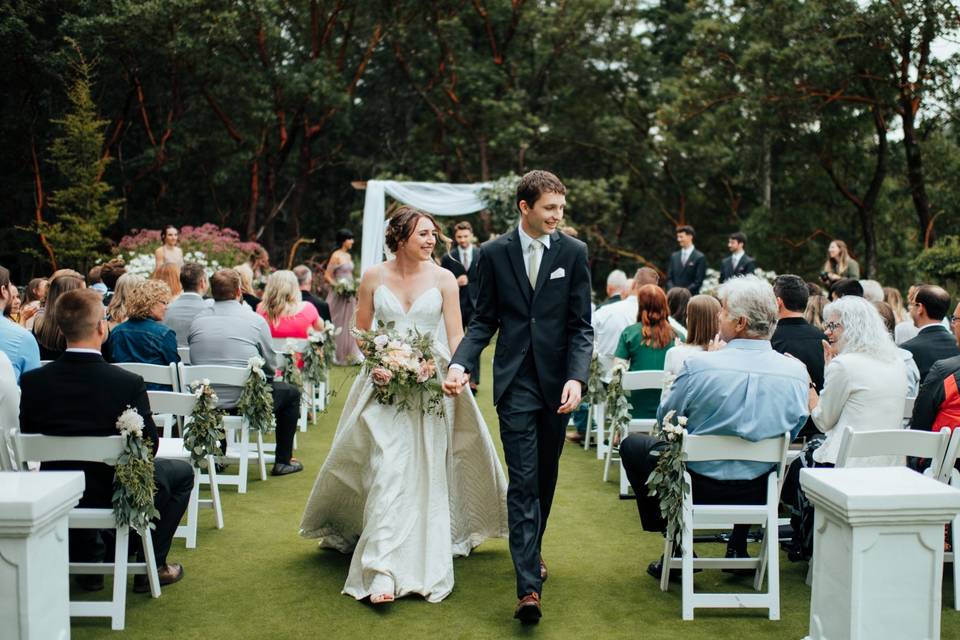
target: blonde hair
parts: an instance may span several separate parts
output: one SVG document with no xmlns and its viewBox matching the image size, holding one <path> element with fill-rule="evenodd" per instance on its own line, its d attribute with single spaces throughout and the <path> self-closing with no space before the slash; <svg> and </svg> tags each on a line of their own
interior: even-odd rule
<svg viewBox="0 0 960 640">
<path fill-rule="evenodd" d="M 849 250 L 845 242 L 841 240 L 835 239 L 830 242 L 838 246 L 839 252 L 838 256 L 836 260 L 828 255 L 827 259 L 822 267 L 822 271 L 841 275 L 846 271 L 850 257 Z"/>
<path fill-rule="evenodd" d="M 291 316 L 295 314 L 301 299 L 299 284 L 295 274 L 288 270 L 279 270 L 272 273 L 269 277 L 266 284 L 261 309 L 266 315 L 271 324 L 277 325 L 282 317 Z"/>
<path fill-rule="evenodd" d="M 129 273 L 125 273 L 118 278 L 116 282 L 113 295 L 107 307 L 107 313 L 110 320 L 113 324 L 118 324 L 126 320 L 128 316 L 127 303 L 127 298 L 135 287 L 146 280 L 140 275 Z"/>
<path fill-rule="evenodd" d="M 233 268 L 238 274 L 240 278 L 240 287 L 243 293 L 253 294 L 253 287 L 252 283 L 253 279 L 253 271 L 250 265 L 245 263 L 237 265 Z"/>
<path fill-rule="evenodd" d="M 807 305 L 804 313 L 804 317 L 807 322 L 818 329 L 822 331 L 824 323 L 823 316 L 823 310 L 827 303 L 827 298 L 822 295 L 815 295 L 809 297 Z"/>
<path fill-rule="evenodd" d="M 138 283 L 127 293 L 125 303 L 128 319 L 146 319 L 151 317 L 151 310 L 155 304 L 169 302 L 171 295 L 170 289 L 165 281 L 154 279 L 149 279 Z"/>
<path fill-rule="evenodd" d="M 175 297 L 181 294 L 183 290 L 180 280 L 180 274 L 181 270 L 179 266 L 173 263 L 165 263 L 156 269 L 150 278 L 164 282 L 168 285 L 171 297 Z"/>
</svg>

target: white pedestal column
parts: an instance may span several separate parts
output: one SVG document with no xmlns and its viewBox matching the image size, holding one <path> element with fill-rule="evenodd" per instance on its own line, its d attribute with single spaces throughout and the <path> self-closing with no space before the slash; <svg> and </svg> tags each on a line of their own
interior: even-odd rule
<svg viewBox="0 0 960 640">
<path fill-rule="evenodd" d="M 2 637 L 34 640 L 65 639 L 70 638 L 68 555 L 67 533 L 69 512 L 79 501 L 84 489 L 83 472 L 1 472 L 0 477 L 0 621 Z"/>
<path fill-rule="evenodd" d="M 809 640 L 875 640 L 907 638 L 937 640 L 940 634 L 944 526 L 960 509 L 960 491 L 903 467 L 882 468 L 802 469 L 800 477 L 801 485 L 815 507 L 815 531 Z"/>
</svg>

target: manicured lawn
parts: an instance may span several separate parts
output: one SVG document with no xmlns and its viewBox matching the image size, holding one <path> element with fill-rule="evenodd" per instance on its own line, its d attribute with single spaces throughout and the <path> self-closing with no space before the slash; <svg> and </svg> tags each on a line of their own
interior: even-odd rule
<svg viewBox="0 0 960 640">
<path fill-rule="evenodd" d="M 232 489 L 224 490 L 225 529 L 216 531 L 211 511 L 202 512 L 197 550 L 185 550 L 181 540 L 175 541 L 169 560 L 183 563 L 187 574 L 181 582 L 166 589 L 159 600 L 128 592 L 126 632 L 113 634 L 106 619 L 74 619 L 74 639 L 114 637 L 151 639 L 286 638 L 500 638 L 504 637 L 705 639 L 732 638 L 803 638 L 808 630 L 809 590 L 803 583 L 806 565 L 793 565 L 781 555 L 782 621 L 770 622 L 762 610 L 699 610 L 693 622 L 681 621 L 679 583 L 663 594 L 644 568 L 662 552 L 662 537 L 641 530 L 634 502 L 618 500 L 616 482 L 601 483 L 602 469 L 594 454 L 568 444 L 563 454 L 557 496 L 542 552 L 551 572 L 544 594 L 544 620 L 535 628 L 522 628 L 511 618 L 515 604 L 513 571 L 506 540 L 487 541 L 468 558 L 455 560 L 456 589 L 442 604 L 429 604 L 417 598 L 402 599 L 382 610 L 340 594 L 350 557 L 317 548 L 316 542 L 296 535 L 302 507 L 330 445 L 340 408 L 356 370 L 340 368 L 333 372 L 333 387 L 339 391 L 330 408 L 307 433 L 299 435 L 298 457 L 305 462 L 305 472 L 290 477 L 251 480 L 247 495 L 240 496 Z M 697 588 L 750 589 L 749 580 L 711 571 L 697 575 Z M 960 638 L 960 613 L 943 608 L 942 638 Z M 478 398 L 499 448 L 496 417 L 487 383 Z M 952 601 L 952 579 L 945 577 L 944 601 Z M 718 544 L 712 551 L 697 545 L 701 555 L 723 551 Z"/>
</svg>

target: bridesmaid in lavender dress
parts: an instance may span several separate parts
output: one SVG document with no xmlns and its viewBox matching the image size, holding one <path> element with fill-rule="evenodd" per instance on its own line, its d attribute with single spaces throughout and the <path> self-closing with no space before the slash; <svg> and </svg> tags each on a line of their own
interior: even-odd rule
<svg viewBox="0 0 960 640">
<path fill-rule="evenodd" d="M 335 357 L 335 364 L 353 364 L 363 359 L 352 333 L 356 303 L 356 296 L 345 297 L 338 296 L 332 288 L 327 298 L 332 322 L 338 327 L 342 327 L 342 331 L 335 339 L 336 348 Z M 349 252 L 354 243 L 354 236 L 349 229 L 342 229 L 337 232 L 336 240 L 338 247 L 329 260 L 324 276 L 326 281 L 332 287 L 339 279 L 353 281 L 353 262 Z"/>
</svg>

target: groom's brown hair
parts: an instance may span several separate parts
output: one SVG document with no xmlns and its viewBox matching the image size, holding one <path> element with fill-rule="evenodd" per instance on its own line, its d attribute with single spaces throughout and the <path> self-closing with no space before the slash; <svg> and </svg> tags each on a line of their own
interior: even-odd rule
<svg viewBox="0 0 960 640">
<path fill-rule="evenodd" d="M 517 186 L 516 203 L 519 211 L 520 201 L 525 201 L 529 207 L 533 207 L 538 199 L 545 193 L 554 193 L 562 195 L 566 195 L 566 188 L 557 176 L 547 171 L 541 170 L 533 170 L 522 176 Z"/>
</svg>

